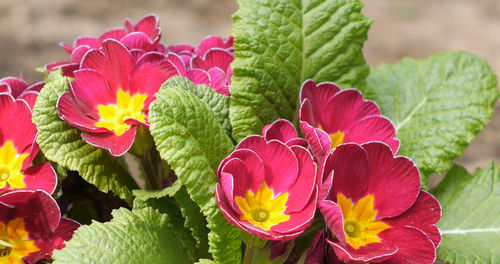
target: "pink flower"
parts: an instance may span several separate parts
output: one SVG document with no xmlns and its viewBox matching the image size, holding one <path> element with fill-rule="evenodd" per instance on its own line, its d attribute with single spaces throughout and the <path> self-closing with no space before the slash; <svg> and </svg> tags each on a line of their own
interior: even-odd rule
<svg viewBox="0 0 500 264">
<path fill-rule="evenodd" d="M 152 51 L 165 52 L 165 47 L 159 43 L 161 36 L 161 29 L 159 26 L 159 18 L 153 14 L 149 14 L 144 17 L 134 26 L 128 18 L 125 21 L 125 27 L 112 29 L 102 34 L 98 37 L 88 37 L 86 36 L 77 38 L 72 45 L 64 43 L 59 44 L 72 57 L 70 62 L 63 61 L 55 62 L 46 65 L 45 69 L 50 72 L 56 69 L 61 68 L 65 76 L 74 77 L 73 72 L 80 68 L 80 64 L 85 54 L 92 49 L 101 49 L 103 42 L 107 39 L 114 39 L 125 45 L 131 52 L 137 58 L 146 52 Z"/>
<path fill-rule="evenodd" d="M 232 37 L 224 39 L 218 36 L 208 36 L 196 47 L 188 45 L 174 45 L 167 47 L 168 51 L 175 53 L 180 56 L 180 57 L 186 66 L 186 75 L 182 75 L 192 80 L 196 84 L 203 84 L 211 87 L 218 93 L 229 96 L 229 86 L 231 82 L 232 72 L 230 65 L 234 58 L 234 53 L 233 48 L 234 38 Z"/>
<path fill-rule="evenodd" d="M 35 141 L 37 133 L 36 127 L 31 120 L 32 115 L 28 104 L 23 100 L 15 100 L 10 94 L 0 93 L 0 194 L 11 191 L 23 189 L 30 190 L 41 189 L 51 194 L 55 189 L 57 182 L 57 177 L 51 165 L 47 162 L 30 166 L 30 165 L 40 149 Z"/>
<path fill-rule="evenodd" d="M 334 83 L 321 83 L 317 85 L 314 81 L 310 80 L 303 83 L 300 95 L 301 105 L 299 112 L 300 114 L 300 124 L 302 132 L 311 145 L 315 157 L 319 163 L 331 148 L 332 150 L 339 145 L 346 142 L 364 143 L 372 141 L 380 141 L 389 145 L 394 153 L 397 153 L 399 148 L 399 141 L 395 137 L 395 129 L 391 121 L 380 114 L 380 110 L 374 102 L 365 100 L 360 92 L 354 89 L 340 90 Z"/>
<path fill-rule="evenodd" d="M 108 39 L 102 43 L 102 49 L 89 51 L 82 60 L 81 69 L 74 72 L 75 79 L 70 84 L 71 91 L 63 94 L 58 101 L 59 116 L 65 121 L 77 128 L 84 131 L 81 137 L 88 143 L 97 147 L 109 150 L 112 155 L 117 156 L 123 155 L 131 147 L 135 137 L 137 124 L 148 127 L 148 107 L 154 99 L 154 95 L 166 79 L 179 74 L 177 68 L 167 60 L 159 63 L 140 58 L 136 61 L 129 50 L 122 44 L 116 40 Z M 142 56 L 148 56 L 148 52 Z"/>
<path fill-rule="evenodd" d="M 340 260 L 349 263 L 433 263 L 436 256 L 436 250 L 441 240 L 440 232 L 435 225 L 441 216 L 441 209 L 437 200 L 427 192 L 420 190 L 420 177 L 417 167 L 407 157 L 395 156 L 389 146 L 378 141 L 361 145 L 351 143 L 340 145 L 325 158 L 323 174 L 328 176 L 322 187 L 319 207 L 335 239 L 327 240 Z"/>
<path fill-rule="evenodd" d="M 310 225 L 314 216 L 318 192 L 315 182 L 316 168 L 311 155 L 305 148 L 297 145 L 288 146 L 282 142 L 274 139 L 268 140 L 261 136 L 253 135 L 243 140 L 232 154 L 221 162 L 217 173 L 219 181 L 216 188 L 216 197 L 222 212 L 228 221 L 234 225 L 253 235 L 272 240 L 290 240 L 302 233 L 304 229 Z"/>
<path fill-rule="evenodd" d="M 70 240 L 74 232 L 80 225 L 75 221 L 65 218 L 61 218 L 61 214 L 58 206 L 55 200 L 47 193 L 38 189 L 37 191 L 15 191 L 0 196 L 0 263 L 26 263 L 31 264 L 43 259 L 50 259 L 54 249 L 61 249 L 65 247 L 64 242 Z"/>
<path fill-rule="evenodd" d="M 16 99 L 25 101 L 30 107 L 32 110 L 39 92 L 44 85 L 44 82 L 38 82 L 28 85 L 25 80 L 21 76 L 20 78 L 16 77 L 7 77 L 0 79 L 0 93 L 7 93 Z"/>
</svg>

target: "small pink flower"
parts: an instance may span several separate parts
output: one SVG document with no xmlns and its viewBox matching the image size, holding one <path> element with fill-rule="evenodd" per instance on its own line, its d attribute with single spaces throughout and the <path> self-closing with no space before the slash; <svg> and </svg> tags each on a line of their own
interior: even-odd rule
<svg viewBox="0 0 500 264">
<path fill-rule="evenodd" d="M 112 155 L 120 156 L 128 151 L 134 141 L 137 125 L 149 127 L 147 119 L 149 105 L 154 99 L 154 95 L 166 79 L 179 74 L 177 69 L 170 61 L 156 62 L 141 58 L 149 56 L 147 52 L 136 61 L 134 57 L 126 47 L 116 40 L 108 39 L 102 43 L 102 49 L 89 51 L 83 59 L 81 65 L 81 69 L 74 72 L 75 79 L 70 84 L 71 91 L 63 94 L 60 98 L 57 105 L 59 111 L 59 115 L 62 119 L 78 129 L 83 130 L 82 137 L 87 143 L 97 147 L 109 150 Z"/>
<path fill-rule="evenodd" d="M 74 77 L 73 72 L 80 68 L 80 63 L 87 52 L 92 49 L 101 49 L 103 42 L 107 39 L 113 39 L 119 41 L 127 47 L 136 58 L 140 57 L 143 53 L 151 51 L 165 52 L 165 47 L 159 42 L 161 37 L 161 29 L 159 26 L 159 18 L 153 14 L 144 16 L 134 27 L 128 17 L 125 21 L 125 27 L 112 29 L 102 34 L 98 37 L 88 37 L 86 36 L 77 38 L 72 45 L 64 43 L 59 44 L 71 57 L 71 62 L 62 61 L 50 63 L 45 66 L 45 69 L 50 72 L 56 69 L 61 68 L 65 76 Z"/>
<path fill-rule="evenodd" d="M 33 190 L 40 189 L 52 194 L 57 184 L 57 177 L 51 165 L 47 162 L 29 166 L 39 151 L 39 148 L 35 141 L 37 133 L 36 127 L 31 120 L 32 115 L 28 104 L 23 100 L 15 100 L 10 94 L 0 93 L 0 194 L 16 190 Z"/>
<path fill-rule="evenodd" d="M 328 175 L 322 187 L 319 207 L 334 238 L 327 241 L 331 246 L 340 260 L 349 263 L 433 263 L 436 256 L 436 249 L 439 245 L 441 240 L 440 232 L 435 225 L 441 216 L 441 209 L 437 200 L 427 192 L 420 190 L 420 176 L 417 168 L 412 161 L 405 157 L 395 156 L 388 145 L 378 142 L 360 145 L 353 143 L 340 145 L 325 158 L 323 176 Z"/>
<path fill-rule="evenodd" d="M 314 216 L 318 192 L 315 182 L 316 168 L 311 155 L 305 148 L 297 145 L 288 146 L 281 141 L 273 139 L 268 141 L 263 136 L 248 136 L 241 142 L 233 153 L 222 161 L 217 172 L 219 182 L 216 189 L 216 197 L 222 212 L 228 221 L 234 225 L 253 235 L 272 240 L 290 240 L 302 233 L 304 229 L 310 225 Z"/>
<path fill-rule="evenodd" d="M 47 193 L 38 189 L 37 191 L 15 191 L 0 196 L 0 241 L 2 241 L 2 247 L 0 247 L 0 261 L 3 263 L 25 263 L 32 264 L 44 259 L 50 259 L 54 249 L 61 249 L 65 247 L 64 242 L 70 240 L 74 232 L 80 225 L 71 219 L 61 218 L 61 214 L 58 206 L 55 200 Z"/>
<path fill-rule="evenodd" d="M 39 92 L 42 88 L 44 86 L 44 82 L 38 82 L 28 85 L 25 80 L 21 76 L 20 78 L 16 77 L 7 77 L 0 79 L 0 93 L 8 93 L 17 100 L 23 100 L 29 105 L 31 110 L 33 109 L 35 102 Z"/>
<path fill-rule="evenodd" d="M 380 141 L 389 145 L 393 152 L 397 154 L 399 147 L 399 141 L 395 137 L 395 129 L 391 121 L 380 114 L 380 110 L 374 102 L 365 100 L 360 92 L 354 89 L 340 90 L 334 83 L 321 83 L 317 85 L 314 81 L 310 80 L 303 83 L 300 95 L 301 106 L 299 111 L 300 115 L 300 124 L 302 132 L 311 145 L 315 157 L 319 163 L 331 148 L 332 150 L 339 145 L 346 142 L 364 143 L 372 141 Z"/>
</svg>

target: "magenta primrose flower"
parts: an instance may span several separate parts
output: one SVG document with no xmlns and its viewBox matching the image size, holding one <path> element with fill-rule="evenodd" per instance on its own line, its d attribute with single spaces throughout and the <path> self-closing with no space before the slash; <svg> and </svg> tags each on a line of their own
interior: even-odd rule
<svg viewBox="0 0 500 264">
<path fill-rule="evenodd" d="M 353 143 L 349 143 L 341 145 L 327 155 L 324 162 L 323 176 L 328 175 L 326 180 L 323 184 L 321 192 L 323 196 L 318 204 L 321 211 L 334 238 L 326 240 L 333 249 L 340 260 L 350 263 L 433 263 L 436 256 L 436 249 L 440 244 L 441 236 L 436 224 L 441 216 L 441 209 L 439 203 L 431 194 L 420 190 L 420 176 L 417 168 L 412 161 L 405 157 L 395 156 L 389 146 L 380 142 L 373 142 L 360 145 Z"/>
<path fill-rule="evenodd" d="M 167 47 L 168 51 L 175 53 L 180 56 L 186 67 L 187 74 L 182 76 L 187 77 L 196 84 L 204 84 L 211 87 L 218 93 L 229 96 L 229 86 L 231 82 L 232 72 L 230 65 L 234 58 L 234 49 L 233 51 L 234 38 L 232 37 L 224 39 L 218 36 L 208 36 L 200 42 L 200 44 L 196 47 L 188 45 L 175 45 Z"/>
<path fill-rule="evenodd" d="M 61 68 L 64 76 L 74 77 L 73 72 L 80 68 L 80 64 L 84 56 L 89 50 L 101 48 L 103 43 L 106 39 L 113 39 L 120 42 L 129 49 L 136 58 L 140 57 L 143 53 L 151 51 L 165 52 L 166 48 L 159 42 L 161 38 L 161 29 L 159 26 L 159 18 L 153 14 L 149 14 L 144 17 L 134 26 L 129 19 L 125 19 L 125 27 L 112 29 L 102 34 L 98 37 L 88 37 L 86 36 L 77 38 L 72 45 L 65 43 L 59 44 L 67 53 L 71 55 L 71 62 L 61 61 L 46 64 L 45 68 L 49 73 L 56 69 Z"/>
<path fill-rule="evenodd" d="M 0 93 L 0 194 L 11 191 L 24 189 L 31 190 L 41 189 L 52 195 L 57 183 L 57 177 L 55 172 L 51 165 L 47 162 L 30 166 L 30 165 L 40 149 L 35 141 L 37 133 L 36 127 L 31 120 L 32 115 L 28 104 L 23 100 L 15 100 L 10 94 Z"/>
<path fill-rule="evenodd" d="M 20 78 L 16 77 L 7 77 L 0 79 L 0 93 L 5 93 L 9 94 L 17 100 L 23 100 L 29 105 L 31 110 L 33 109 L 35 102 L 39 92 L 43 87 L 45 83 L 41 81 L 28 85 L 25 80 L 21 76 Z"/>
<path fill-rule="evenodd" d="M 59 98 L 57 106 L 59 111 L 59 115 L 62 119 L 78 129 L 83 130 L 82 137 L 87 143 L 97 147 L 109 150 L 112 155 L 121 156 L 130 149 L 135 137 L 137 125 L 149 126 L 147 118 L 149 105 L 154 99 L 154 95 L 166 79 L 179 74 L 177 68 L 167 60 L 160 63 L 152 62 L 140 58 L 136 61 L 130 51 L 121 43 L 111 38 L 102 43 L 102 49 L 89 51 L 82 60 L 81 69 L 74 72 L 75 80 L 69 84 L 71 91 L 65 93 Z M 142 57 L 147 57 L 149 53 L 145 53 Z"/>
<path fill-rule="evenodd" d="M 47 193 L 41 190 L 35 191 L 14 191 L 0 196 L 0 263 L 24 263 L 31 264 L 38 263 L 39 260 L 50 259 L 54 249 L 61 249 L 65 247 L 64 242 L 70 240 L 74 232 L 80 225 L 71 219 L 61 218 L 61 213 L 55 200 Z"/>
<path fill-rule="evenodd" d="M 316 208 L 318 188 L 315 182 L 316 168 L 311 155 L 305 148 L 297 145 L 288 146 L 281 141 L 274 139 L 267 140 L 262 136 L 253 135 L 246 138 L 237 146 L 236 150 L 221 162 L 217 173 L 219 181 L 216 188 L 216 198 L 222 212 L 228 221 L 234 225 L 253 235 L 270 240 L 290 240 L 302 233 L 304 229 L 310 225 L 313 219 Z"/>
<path fill-rule="evenodd" d="M 380 141 L 389 145 L 394 153 L 398 152 L 400 143 L 395 137 L 395 128 L 391 121 L 381 115 L 378 106 L 372 101 L 364 100 L 362 95 L 358 90 L 352 89 L 346 89 L 341 91 L 339 87 L 332 83 L 328 82 L 317 84 L 312 80 L 307 80 L 302 86 L 300 95 L 301 105 L 299 112 L 301 129 L 305 137 L 309 141 L 315 157 L 319 163 L 329 150 L 334 148 L 343 143 L 351 142 L 362 143 L 373 141 Z"/>
</svg>

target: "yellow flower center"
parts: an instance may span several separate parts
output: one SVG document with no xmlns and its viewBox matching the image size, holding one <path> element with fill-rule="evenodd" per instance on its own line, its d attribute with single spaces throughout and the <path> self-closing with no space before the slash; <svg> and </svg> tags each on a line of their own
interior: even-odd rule
<svg viewBox="0 0 500 264">
<path fill-rule="evenodd" d="M 142 110 L 144 107 L 144 103 L 147 97 L 147 94 L 135 94 L 131 97 L 129 91 L 125 92 L 120 88 L 117 93 L 117 104 L 99 105 L 97 107 L 100 120 L 94 124 L 97 127 L 103 127 L 114 132 L 117 136 L 121 135 L 131 127 L 127 124 L 124 122 L 129 119 L 134 119 L 144 123 L 146 117 Z"/>
<path fill-rule="evenodd" d="M 283 214 L 286 209 L 285 205 L 288 199 L 288 193 L 283 193 L 273 198 L 274 194 L 273 190 L 269 188 L 265 182 L 264 182 L 254 194 L 250 189 L 245 193 L 245 197 L 235 197 L 235 200 L 240 210 L 244 214 L 240 216 L 240 220 L 246 220 L 252 224 L 261 228 L 266 231 L 278 224 L 289 220 L 290 216 Z"/>
<path fill-rule="evenodd" d="M 374 221 L 377 214 L 377 210 L 374 210 L 374 199 L 373 195 L 368 195 L 359 200 L 354 206 L 352 200 L 347 198 L 343 194 L 339 193 L 337 195 L 337 203 L 342 211 L 344 224 L 344 231 L 347 243 L 355 249 L 357 249 L 365 245 L 372 243 L 380 243 L 380 238 L 376 236 L 381 232 L 391 227 L 382 221 Z"/>
<path fill-rule="evenodd" d="M 337 132 L 333 134 L 329 134 L 329 135 L 331 142 L 331 148 L 329 149 L 334 149 L 339 145 L 343 143 L 344 141 L 345 134 L 343 132 L 339 131 L 337 131 Z M 320 125 L 318 125 L 318 128 L 322 130 L 324 130 L 322 126 Z"/>
<path fill-rule="evenodd" d="M 9 221 L 7 225 L 1 222 L 0 223 L 0 263 L 23 264 L 22 258 L 27 256 L 32 253 L 41 250 L 35 246 L 35 241 L 27 239 L 29 233 L 25 230 L 23 218 L 16 218 L 16 219 Z"/>
<path fill-rule="evenodd" d="M 24 177 L 22 173 L 20 172 L 22 167 L 23 161 L 27 158 L 29 154 L 25 153 L 19 155 L 13 144 L 12 140 L 7 140 L 0 148 L 0 189 L 5 187 L 8 182 L 10 189 L 27 187 L 23 180 Z"/>
</svg>

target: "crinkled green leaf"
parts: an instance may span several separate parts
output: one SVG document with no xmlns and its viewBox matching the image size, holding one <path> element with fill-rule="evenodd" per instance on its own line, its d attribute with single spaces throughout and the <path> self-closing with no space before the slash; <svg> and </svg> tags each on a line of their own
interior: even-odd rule
<svg viewBox="0 0 500 264">
<path fill-rule="evenodd" d="M 110 222 L 104 223 L 94 222 L 88 226 L 81 226 L 75 233 L 64 249 L 55 251 L 53 255 L 56 264 L 93 263 L 161 264 L 171 264 L 194 263 L 194 260 L 189 257 L 182 242 L 177 235 L 178 230 L 174 228 L 168 215 L 151 208 L 138 209 L 132 211 L 122 208 L 113 212 L 113 218 Z"/>
<path fill-rule="evenodd" d="M 183 215 L 179 209 L 177 203 L 173 198 L 169 197 L 164 197 L 160 198 L 154 198 L 145 200 L 137 199 L 134 200 L 134 210 L 146 208 L 152 208 L 158 210 L 162 213 L 168 215 L 169 221 L 172 225 L 173 231 L 176 235 L 176 237 L 180 242 L 185 251 L 189 258 L 193 260 L 197 260 L 206 257 L 208 253 L 207 250 L 208 244 L 204 249 L 199 250 L 197 243 L 194 239 L 191 234 L 191 230 L 185 226 L 185 220 Z"/>
<path fill-rule="evenodd" d="M 442 242 L 438 250 L 438 259 L 443 262 L 459 264 L 486 263 L 500 263 L 500 165 L 492 162 L 488 168 L 478 170 L 471 176 L 464 168 L 456 165 L 448 172 L 445 178 L 435 189 L 433 193 L 440 202 L 443 210 L 442 217 L 438 223 L 442 236 Z"/>
<path fill-rule="evenodd" d="M 172 87 L 176 87 L 184 89 L 194 94 L 201 100 L 208 104 L 208 105 L 216 116 L 217 120 L 228 135 L 231 135 L 232 130 L 229 118 L 229 103 L 230 105 L 229 97 L 222 95 L 218 93 L 213 89 L 207 86 L 203 85 L 196 85 L 188 79 L 184 77 L 180 76 L 175 76 L 175 77 L 168 79 L 162 86 L 169 88 Z"/>
<path fill-rule="evenodd" d="M 69 90 L 67 79 L 60 74 L 59 70 L 50 74 L 46 84 L 38 96 L 33 112 L 33 121 L 37 127 L 38 131 L 37 143 L 39 144 L 41 150 L 48 159 L 57 163 L 70 170 L 78 171 L 81 176 L 87 181 L 97 186 L 101 191 L 106 192 L 111 191 L 130 203 L 132 202 L 132 189 L 139 188 L 127 171 L 107 151 L 93 147 L 81 139 L 81 131 L 78 130 L 60 119 L 58 115 L 57 102 L 61 94 Z"/>
<path fill-rule="evenodd" d="M 182 182 L 180 180 L 176 180 L 172 185 L 161 190 L 140 190 L 142 189 L 133 190 L 133 193 L 136 198 L 136 199 L 143 200 L 147 200 L 153 198 L 160 198 L 168 196 L 171 197 L 175 195 L 179 190 L 182 186 Z"/>
<path fill-rule="evenodd" d="M 406 58 L 396 64 L 390 65 L 383 64 L 373 69 L 367 80 L 369 88 L 365 96 L 376 101 L 380 107 L 383 114 L 390 118 L 394 123 L 398 137 L 401 141 L 400 154 L 411 158 L 415 161 L 421 172 L 425 184 L 428 176 L 432 173 L 442 173 L 450 167 L 453 159 L 460 157 L 467 146 L 485 126 L 490 119 L 494 110 L 493 106 L 498 97 L 497 79 L 495 74 L 484 60 L 474 55 L 464 52 L 446 52 L 437 54 L 425 59 L 417 60 Z"/>
<path fill-rule="evenodd" d="M 363 44 L 367 37 L 367 32 L 372 21 L 361 14 L 362 3 L 357 0 L 238 0 L 239 8 L 234 17 L 233 35 L 235 39 L 234 48 L 233 76 L 230 88 L 231 96 L 230 117 L 233 128 L 235 139 L 239 141 L 250 134 L 260 134 L 262 127 L 278 118 L 297 119 L 298 99 L 299 89 L 305 80 L 312 79 L 318 82 L 328 81 L 337 83 L 342 87 L 356 87 L 363 84 L 369 70 L 362 53 Z"/>
<path fill-rule="evenodd" d="M 162 87 L 156 95 L 156 100 L 150 105 L 149 120 L 151 133 L 162 158 L 166 160 L 185 186 L 190 196 L 199 206 L 208 223 L 210 252 L 217 263 L 239 263 L 241 259 L 241 243 L 238 230 L 227 222 L 220 211 L 215 198 L 215 188 L 217 180 L 215 172 L 221 160 L 232 151 L 233 147 L 231 140 L 223 131 L 213 113 L 207 104 L 199 99 L 193 94 L 181 88 L 170 88 Z"/>
</svg>

